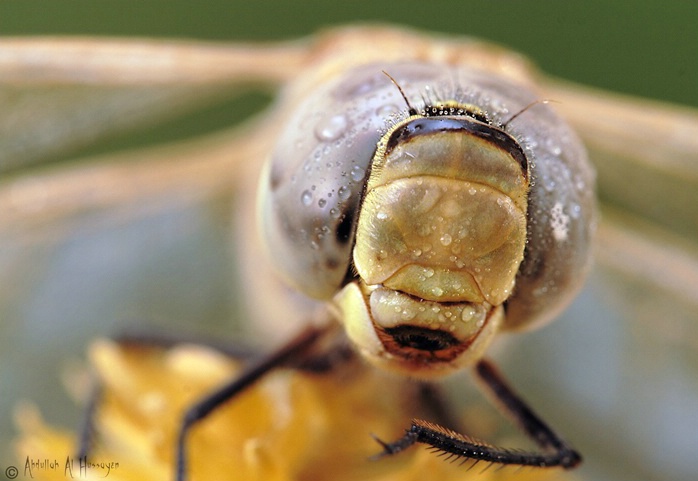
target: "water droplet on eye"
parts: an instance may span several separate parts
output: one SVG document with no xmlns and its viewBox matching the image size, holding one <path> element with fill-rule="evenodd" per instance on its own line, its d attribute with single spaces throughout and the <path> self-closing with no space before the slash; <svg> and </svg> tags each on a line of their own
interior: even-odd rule
<svg viewBox="0 0 698 481">
<path fill-rule="evenodd" d="M 341 200 L 348 200 L 351 195 L 351 191 L 348 187 L 344 186 L 341 186 L 338 190 L 337 192 L 338 196 Z"/>
<path fill-rule="evenodd" d="M 543 178 L 543 186 L 546 191 L 550 192 L 554 191 L 556 187 L 556 183 L 553 179 L 549 178 L 545 178 L 544 180 Z"/>
<path fill-rule="evenodd" d="M 306 206 L 310 206 L 312 202 L 313 198 L 313 194 L 308 190 L 304 190 L 301 196 L 301 200 L 302 204 Z"/>
<path fill-rule="evenodd" d="M 327 203 L 328 202 L 324 199 L 320 199 L 318 202 L 318 206 L 321 208 L 324 208 Z"/>
<path fill-rule="evenodd" d="M 365 173 L 365 169 L 357 165 L 355 165 L 351 170 L 350 175 L 353 181 L 358 182 L 362 180 L 363 180 Z"/>
<path fill-rule="evenodd" d="M 447 234 L 445 234 L 441 236 L 440 240 L 442 245 L 447 246 L 451 244 L 452 240 L 452 239 L 451 235 Z"/>
<path fill-rule="evenodd" d="M 317 139 L 323 141 L 330 141 L 335 140 L 341 136 L 347 129 L 349 125 L 349 122 L 347 118 L 344 114 L 338 114 L 328 118 L 322 119 L 316 126 L 314 132 Z"/>
</svg>

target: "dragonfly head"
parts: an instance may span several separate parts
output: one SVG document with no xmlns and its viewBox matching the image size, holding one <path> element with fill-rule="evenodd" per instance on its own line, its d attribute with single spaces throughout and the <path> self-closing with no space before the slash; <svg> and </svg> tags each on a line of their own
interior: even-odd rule
<svg viewBox="0 0 698 481">
<path fill-rule="evenodd" d="M 350 338 L 368 358 L 391 369 L 419 377 L 439 376 L 478 360 L 503 320 L 503 304 L 512 293 L 526 243 L 526 219 L 528 184 L 528 161 L 516 141 L 503 131 L 467 114 L 469 108 L 452 106 L 436 110 L 450 115 L 413 115 L 389 130 L 379 142 L 363 195 L 356 230 L 352 261 L 357 277 L 334 298 Z"/>
</svg>

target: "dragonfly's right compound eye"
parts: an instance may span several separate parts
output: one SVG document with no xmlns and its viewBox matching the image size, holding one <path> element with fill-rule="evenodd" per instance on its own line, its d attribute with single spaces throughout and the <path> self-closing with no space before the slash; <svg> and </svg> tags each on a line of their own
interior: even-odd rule
<svg viewBox="0 0 698 481">
<path fill-rule="evenodd" d="M 301 105 L 268 164 L 261 197 L 263 232 L 274 264 L 290 285 L 308 296 L 329 302 L 353 343 L 369 360 L 387 369 L 422 378 L 440 376 L 478 361 L 498 330 L 540 324 L 555 315 L 581 284 L 588 262 L 594 219 L 593 172 L 576 137 L 545 104 L 525 108 L 537 99 L 535 95 L 504 80 L 463 69 L 453 72 L 446 66 L 413 63 L 362 67 L 320 88 Z M 414 106 L 382 71 L 387 70 L 411 96 L 422 96 L 422 104 Z M 430 98 L 428 92 L 438 92 L 444 97 Z"/>
</svg>

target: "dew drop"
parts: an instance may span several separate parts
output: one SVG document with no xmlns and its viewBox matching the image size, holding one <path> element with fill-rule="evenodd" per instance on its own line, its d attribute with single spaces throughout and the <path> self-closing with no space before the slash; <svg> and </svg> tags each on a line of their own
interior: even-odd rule
<svg viewBox="0 0 698 481">
<path fill-rule="evenodd" d="M 314 133 L 318 140 L 325 141 L 330 141 L 335 140 L 341 136 L 347 129 L 349 125 L 349 122 L 347 118 L 344 114 L 338 114 L 322 120 L 316 125 Z"/>
<path fill-rule="evenodd" d="M 345 200 L 349 199 L 351 195 L 351 191 L 348 187 L 344 186 L 340 186 L 337 192 L 338 196 L 341 200 Z"/>
<path fill-rule="evenodd" d="M 362 181 L 365 175 L 365 169 L 360 166 L 356 165 L 354 166 L 353 166 L 351 170 L 350 175 L 353 181 L 357 182 Z"/>
<path fill-rule="evenodd" d="M 556 187 L 556 183 L 553 179 L 547 178 L 543 180 L 543 186 L 546 191 L 550 192 L 554 191 Z"/>
<path fill-rule="evenodd" d="M 431 289 L 431 292 L 434 296 L 439 297 L 443 295 L 443 289 L 439 287 L 435 287 Z"/>
<path fill-rule="evenodd" d="M 571 217 L 576 219 L 580 217 L 581 213 L 581 206 L 578 204 L 574 203 L 570 205 Z"/>
<path fill-rule="evenodd" d="M 320 199 L 318 202 L 318 206 L 321 208 L 324 208 L 327 203 L 328 202 L 324 199 Z"/>
<path fill-rule="evenodd" d="M 448 234 L 445 234 L 441 236 L 440 241 L 443 246 L 447 246 L 451 244 L 452 240 L 452 236 Z"/>
<path fill-rule="evenodd" d="M 301 200 L 302 204 L 306 206 L 310 206 L 312 202 L 313 198 L 313 193 L 308 190 L 304 190 L 301 196 Z"/>
</svg>

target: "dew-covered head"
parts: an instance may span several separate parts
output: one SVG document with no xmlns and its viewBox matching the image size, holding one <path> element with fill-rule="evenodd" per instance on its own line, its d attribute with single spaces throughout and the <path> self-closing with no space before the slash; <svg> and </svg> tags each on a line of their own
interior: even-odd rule
<svg viewBox="0 0 698 481">
<path fill-rule="evenodd" d="M 358 68 L 331 82 L 299 107 L 295 124 L 286 130 L 268 166 L 261 197 L 262 231 L 272 260 L 289 285 L 311 298 L 326 300 L 358 350 L 370 361 L 390 370 L 424 378 L 450 373 L 479 359 L 498 331 L 542 322 L 552 316 L 576 289 L 588 259 L 588 240 L 593 222 L 593 196 L 581 191 L 565 191 L 554 198 L 537 191 L 536 180 L 553 175 L 561 189 L 580 179 L 591 186 L 594 176 L 575 137 L 545 105 L 535 106 L 509 124 L 505 123 L 536 97 L 502 79 L 431 64 L 411 63 Z M 412 99 L 407 107 L 401 93 L 381 71 L 386 69 Z M 562 237 L 560 219 L 582 204 L 584 210 L 573 222 L 569 214 Z M 543 265 L 545 261 L 558 262 L 554 270 Z M 587 242 L 577 249 L 574 242 Z"/>
</svg>

